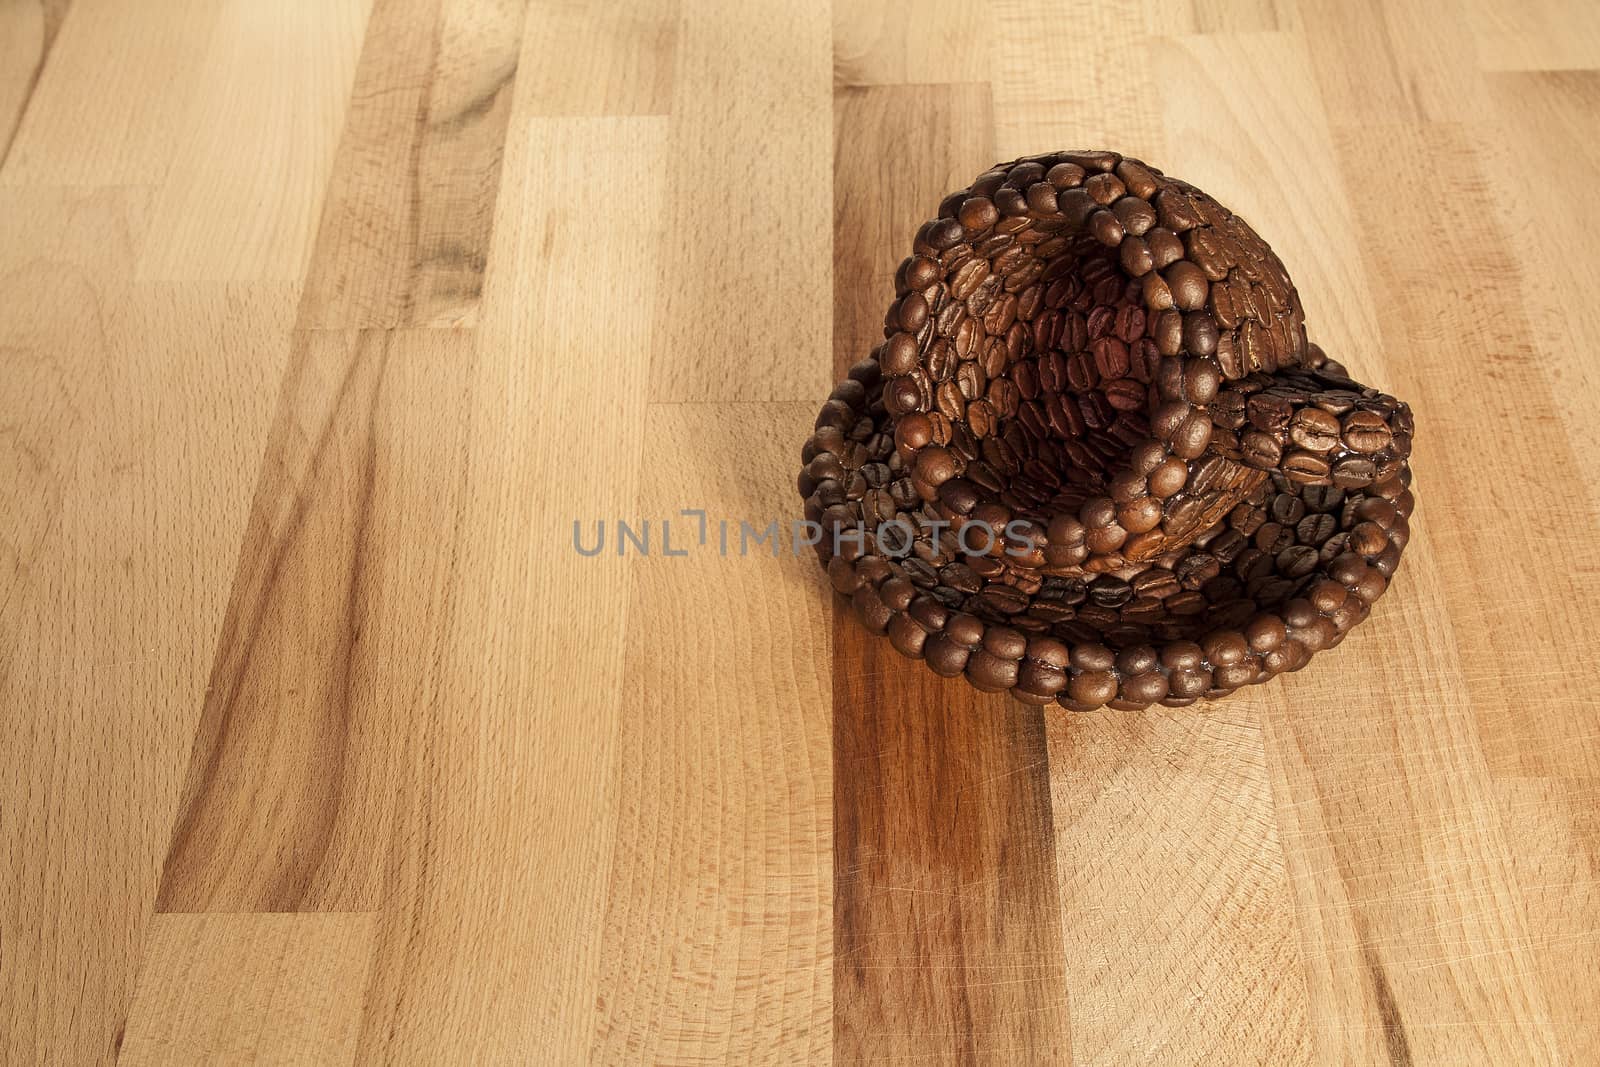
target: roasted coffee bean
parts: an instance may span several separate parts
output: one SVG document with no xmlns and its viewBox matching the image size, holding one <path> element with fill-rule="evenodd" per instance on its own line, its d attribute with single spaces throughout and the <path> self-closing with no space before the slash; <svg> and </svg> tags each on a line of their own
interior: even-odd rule
<svg viewBox="0 0 1600 1067">
<path fill-rule="evenodd" d="M 1096 367 L 1101 378 L 1106 380 L 1123 378 L 1128 374 L 1130 367 L 1128 346 L 1125 341 L 1113 336 L 1104 336 L 1092 343 L 1091 349 Z"/>
<path fill-rule="evenodd" d="M 1289 424 L 1288 431 L 1290 439 L 1299 447 L 1311 452 L 1326 453 L 1338 446 L 1340 439 L 1340 423 L 1334 416 L 1316 408 L 1303 408 L 1295 413 Z"/>
<path fill-rule="evenodd" d="M 1241 435 L 1240 444 L 1244 462 L 1249 465 L 1261 469 L 1270 469 L 1278 467 L 1283 458 L 1281 446 L 1276 438 L 1260 431 L 1251 431 Z"/>
<path fill-rule="evenodd" d="M 1164 271 L 1168 266 L 1175 263 L 1183 258 L 1184 250 L 1181 240 L 1171 229 L 1164 226 L 1158 226 L 1145 233 L 1144 239 L 1150 248 L 1155 269 Z"/>
<path fill-rule="evenodd" d="M 1391 444 L 1392 436 L 1389 427 L 1379 415 L 1373 412 L 1357 410 L 1347 414 L 1341 424 L 1340 431 L 1344 445 L 1355 451 L 1368 454 L 1380 452 Z"/>
<path fill-rule="evenodd" d="M 1282 462 L 1282 470 L 1291 481 L 1303 484 L 1323 481 L 1329 478 L 1331 471 L 1329 463 L 1324 457 L 1308 451 L 1295 451 L 1284 455 Z"/>
<path fill-rule="evenodd" d="M 965 402 L 960 389 L 954 381 L 942 383 L 936 391 L 936 401 L 939 411 L 954 422 L 960 422 L 964 420 L 965 414 Z"/>
<path fill-rule="evenodd" d="M 986 383 L 982 370 L 977 363 L 968 361 L 961 364 L 956 375 L 956 382 L 962 397 L 968 401 L 973 401 L 982 396 Z"/>
<path fill-rule="evenodd" d="M 1209 293 L 1209 283 L 1200 268 L 1190 261 L 1181 259 L 1172 263 L 1162 275 L 1172 295 L 1173 302 L 1180 310 L 1191 311 L 1204 307 Z"/>
<path fill-rule="evenodd" d="M 980 439 L 987 437 L 994 430 L 997 419 L 994 409 L 988 401 L 980 399 L 968 405 L 966 415 L 973 434 Z"/>
<path fill-rule="evenodd" d="M 1268 394 L 1259 394 L 1248 397 L 1245 407 L 1246 416 L 1251 426 L 1264 433 L 1275 434 L 1284 432 L 1288 427 L 1294 412 L 1292 403 L 1285 397 Z"/>
<path fill-rule="evenodd" d="M 1359 488 L 1370 483 L 1377 474 L 1377 467 L 1371 460 L 1360 456 L 1347 456 L 1340 459 L 1333 468 L 1332 473 L 1333 485 L 1343 488 Z"/>
<path fill-rule="evenodd" d="M 1065 365 L 1065 382 L 1074 392 L 1083 393 L 1095 387 L 1099 380 L 1099 371 L 1091 354 L 1086 352 L 1078 352 L 1067 359 Z"/>
<path fill-rule="evenodd" d="M 1279 493 L 1272 500 L 1270 506 L 1270 513 L 1273 521 L 1285 525 L 1291 526 L 1299 522 L 1301 518 L 1305 513 L 1305 505 L 1298 495 L 1291 493 Z"/>
<path fill-rule="evenodd" d="M 1118 411 L 1128 412 L 1142 409 L 1147 402 L 1146 387 L 1131 379 L 1121 378 L 1106 384 L 1103 391 L 1108 405 Z"/>
<path fill-rule="evenodd" d="M 983 259 L 974 257 L 965 262 L 950 278 L 949 289 L 951 296 L 958 300 L 964 300 L 971 296 L 989 276 L 989 264 Z M 908 330 L 917 328 L 905 325 Z"/>
</svg>

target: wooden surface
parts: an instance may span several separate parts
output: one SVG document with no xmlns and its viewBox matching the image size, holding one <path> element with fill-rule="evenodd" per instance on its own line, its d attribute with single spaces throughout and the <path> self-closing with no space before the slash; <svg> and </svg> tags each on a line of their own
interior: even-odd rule
<svg viewBox="0 0 1600 1067">
<path fill-rule="evenodd" d="M 1333 0 L 1111 0 L 1051 9 L 1012 0 L 761 5 L 734 0 L 593 4 L 504 0 L 9 0 L 0 12 L 0 1054 L 4 1063 L 561 1063 L 1596 1064 L 1600 1050 L 1600 734 L 1595 725 L 1600 632 L 1600 318 L 1592 294 L 1600 220 L 1600 8 L 1565 0 L 1350 3 Z M 1420 507 L 1397 586 L 1350 641 L 1290 678 L 1191 710 L 1078 715 L 1028 708 L 939 679 L 859 631 L 806 555 L 716 552 L 717 521 L 792 519 L 798 448 L 833 378 L 870 346 L 913 227 L 952 189 L 998 158 L 1075 145 L 1118 147 L 1196 182 L 1252 220 L 1300 283 L 1314 337 L 1358 375 L 1415 406 Z M 580 557 L 572 520 L 653 521 L 653 555 Z M 660 522 L 689 544 L 688 507 L 708 513 L 710 547 L 664 556 Z"/>
</svg>

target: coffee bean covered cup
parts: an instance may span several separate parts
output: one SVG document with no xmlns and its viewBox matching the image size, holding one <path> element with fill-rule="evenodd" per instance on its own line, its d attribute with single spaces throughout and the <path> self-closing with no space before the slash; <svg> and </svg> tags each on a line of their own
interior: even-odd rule
<svg viewBox="0 0 1600 1067">
<path fill-rule="evenodd" d="M 937 673 L 1037 704 L 1055 702 L 1074 710 L 1186 705 L 1305 666 L 1314 653 L 1338 644 L 1389 585 L 1409 536 L 1412 416 L 1405 403 L 1355 382 L 1307 338 L 1299 296 L 1278 257 L 1247 224 L 1203 192 L 1138 160 L 1107 151 L 1067 151 L 999 164 L 944 200 L 898 269 L 882 342 L 834 389 L 803 449 L 799 488 L 831 581 L 866 626 Z"/>
</svg>

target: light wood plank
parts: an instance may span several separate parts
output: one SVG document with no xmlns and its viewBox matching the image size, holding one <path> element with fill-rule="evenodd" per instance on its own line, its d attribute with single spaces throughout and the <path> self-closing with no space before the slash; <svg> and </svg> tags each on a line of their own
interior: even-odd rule
<svg viewBox="0 0 1600 1067">
<path fill-rule="evenodd" d="M 5 518 L 0 542 L 0 767 L 0 848 L 10 859 L 0 870 L 0 1057 L 15 1062 L 109 1063 L 129 999 L 187 747 L 224 605 L 217 591 L 239 550 L 248 494 L 269 416 L 264 398 L 281 372 L 295 297 L 293 289 L 204 287 L 183 290 L 129 283 L 144 216 L 141 191 L 5 190 L 0 199 L 6 233 L 0 240 L 0 306 L 29 311 L 0 317 L 1 378 L 0 482 Z"/>
<path fill-rule="evenodd" d="M 985 82 L 990 76 L 989 36 L 992 32 L 992 14 L 986 6 L 957 0 L 886 0 L 880 3 L 845 3 L 833 5 L 833 65 L 835 86 L 943 84 Z"/>
<path fill-rule="evenodd" d="M 375 926 L 373 914 L 331 915 L 286 914 L 161 916 L 152 923 L 139 988 L 118 1059 L 119 1065 L 287 1063 L 352 1064 Z"/>
<path fill-rule="evenodd" d="M 1028 0 L 999 0 L 990 6 L 993 29 L 990 39 L 997 159 L 1070 148 L 1108 148 L 1153 161 L 1159 158 L 1160 141 L 1149 138 L 1159 127 L 1160 102 L 1154 90 L 1155 62 L 1144 27 L 1142 0 L 1106 0 L 1051 17 Z"/>
<path fill-rule="evenodd" d="M 828 257 L 831 223 L 826 192 L 830 184 L 830 20 L 826 5 L 753 5 L 740 0 L 681 0 L 671 108 L 665 259 L 659 293 L 660 358 L 652 361 L 650 397 L 653 401 L 808 400 L 827 394 L 826 366 L 807 355 L 825 350 L 829 333 Z"/>
<path fill-rule="evenodd" d="M 1535 975 L 1521 903 L 1472 715 L 1444 584 L 1460 568 L 1444 565 L 1429 530 L 1426 506 L 1395 590 L 1351 641 L 1276 688 L 1285 704 L 1268 719 L 1267 746 L 1308 962 L 1311 1015 L 1323 1056 L 1488 1062 L 1555 1055 L 1547 1003 Z M 1228 167 L 1256 166 L 1252 182 L 1236 171 L 1233 185 L 1258 196 L 1235 204 L 1281 252 L 1305 295 L 1310 332 L 1362 377 L 1390 386 L 1428 412 L 1436 407 L 1422 390 L 1462 382 L 1460 375 L 1434 375 L 1426 383 L 1405 373 L 1406 360 L 1462 360 L 1448 351 L 1451 335 L 1409 336 L 1396 327 L 1401 320 L 1436 330 L 1438 286 L 1431 282 L 1415 292 L 1426 303 L 1404 313 L 1399 280 L 1380 273 L 1369 287 L 1365 263 L 1436 262 L 1437 236 L 1450 231 L 1438 211 L 1406 215 L 1430 231 L 1401 236 L 1394 211 L 1363 196 L 1367 133 L 1335 143 L 1321 114 L 1304 50 L 1291 36 L 1175 41 L 1185 78 L 1171 122 L 1189 120 L 1183 134 L 1171 128 L 1172 144 L 1193 145 L 1204 122 L 1218 144 L 1250 144 L 1255 155 L 1215 151 Z M 1420 485 L 1461 486 L 1464 470 L 1430 476 L 1435 464 L 1462 454 L 1423 429 L 1414 463 Z M 1412 886 L 1468 878 L 1474 892 L 1429 894 L 1424 907 Z M 1393 129 L 1385 129 L 1399 159 L 1434 158 L 1406 151 Z M 1383 292 L 1384 326 L 1370 294 Z M 1183 163 L 1205 173 L 1202 160 Z M 1346 668 L 1331 674 L 1332 658 Z"/>
<path fill-rule="evenodd" d="M 796 553 L 786 532 L 780 544 L 756 545 L 741 535 L 741 521 L 760 532 L 775 521 L 786 531 L 792 518 L 793 441 L 816 417 L 809 404 L 652 405 L 648 415 L 638 502 L 628 513 L 651 522 L 651 557 L 608 561 L 631 575 L 621 717 L 610 784 L 616 807 L 615 838 L 609 859 L 604 924 L 587 935 L 601 954 L 595 1032 L 587 1062 L 787 1064 L 825 1062 L 831 1045 L 833 936 L 832 806 L 826 602 L 818 593 L 810 548 Z M 685 506 L 707 512 L 706 541 L 700 544 L 697 517 L 679 515 Z M 722 522 L 729 523 L 727 554 L 722 554 Z M 667 520 L 675 556 L 665 556 Z"/>
<path fill-rule="evenodd" d="M 1489 774 L 1515 779 L 1532 776 L 1549 779 L 1544 821 L 1567 822 L 1582 817 L 1564 802 L 1589 797 L 1600 765 L 1592 724 L 1567 710 L 1591 702 L 1587 689 L 1566 664 L 1529 649 L 1528 634 L 1570 634 L 1575 647 L 1595 646 L 1593 589 L 1600 562 L 1594 542 L 1566 534 L 1571 525 L 1592 523 L 1593 498 L 1565 487 L 1583 483 L 1582 465 L 1567 439 L 1549 431 L 1561 426 L 1548 364 L 1539 351 L 1521 297 L 1524 287 L 1477 155 L 1479 129 L 1435 125 L 1384 128 L 1412 177 L 1434 167 L 1442 196 L 1433 210 L 1395 226 L 1389 218 L 1361 231 L 1377 284 L 1386 295 L 1384 331 L 1409 358 L 1394 370 L 1401 388 L 1432 412 L 1436 442 L 1420 446 L 1419 481 L 1453 488 L 1428 507 L 1451 537 L 1431 542 L 1440 561 L 1441 611 L 1452 621 L 1461 682 L 1475 726 L 1473 741 Z M 1570 1048 L 1593 1045 L 1586 1026 L 1572 1026 L 1587 988 L 1557 957 L 1533 950 L 1527 964 L 1555 1018 L 1567 1020 L 1556 1038 Z M 1543 889 L 1525 873 L 1551 862 L 1535 844 L 1547 836 L 1518 802 L 1502 818 L 1517 885 Z M 1593 943 L 1600 938 L 1600 914 L 1580 891 L 1561 917 L 1562 939 Z M 1479 520 L 1484 513 L 1514 514 L 1525 509 L 1542 517 L 1519 537 L 1528 547 L 1514 553 L 1500 550 L 1505 538 Z M 1528 598 L 1506 594 L 1551 572 L 1562 574 L 1566 595 Z M 1450 371 L 1468 357 L 1489 360 L 1497 387 L 1488 390 Z M 1593 837 L 1578 833 L 1564 839 L 1571 864 L 1594 864 Z M 1517 934 L 1536 946 L 1553 932 L 1542 926 Z M 1516 948 L 1485 940 L 1478 951 L 1516 954 Z M 1435 265 L 1441 258 L 1453 268 L 1442 281 Z M 1340 141 L 1350 143 L 1359 135 L 1347 130 Z M 1549 923 L 1549 910 L 1531 913 Z"/>
<path fill-rule="evenodd" d="M 449 631 L 414 623 L 445 615 L 454 558 L 434 541 L 458 523 L 475 352 L 470 332 L 417 331 L 300 332 L 272 430 L 197 734 L 162 879 L 160 905 L 163 911 L 371 910 L 381 906 L 399 778 L 409 772 L 407 736 L 438 698 L 438 663 Z"/>
<path fill-rule="evenodd" d="M 1440 121 L 1472 121 L 1483 115 L 1488 104 L 1482 71 L 1474 60 L 1472 32 L 1457 4 L 1382 3 L 1378 0 L 1299 0 L 1308 54 L 1330 122 L 1347 124 Z"/>
<path fill-rule="evenodd" d="M 339 140 L 370 0 L 300 0 L 267 6 L 248 0 L 231 0 L 223 5 L 202 66 L 183 80 L 197 91 L 195 109 L 184 122 L 184 135 L 153 209 L 150 237 L 139 263 L 140 278 L 173 280 L 298 281 L 302 276 L 316 235 L 322 200 Z"/>
<path fill-rule="evenodd" d="M 1512 7 L 1489 0 L 1465 0 L 1463 14 L 1475 37 L 1477 62 L 1485 71 L 1593 69 L 1600 61 L 1600 13 L 1593 5 L 1564 3 L 1560 0 L 1527 0 Z"/>
<path fill-rule="evenodd" d="M 678 38 L 678 0 L 641 0 L 635 3 L 611 5 L 557 3 L 536 5 L 529 15 L 517 92 L 519 113 L 546 116 L 664 115 L 671 111 L 673 79 Z"/>
<path fill-rule="evenodd" d="M 212 0 L 157 0 L 140 8 L 140 18 L 129 18 L 129 9 L 114 0 L 79 0 L 63 25 L 32 95 L 0 174 L 0 185 L 154 185 L 164 181 L 183 137 L 197 89 L 192 75 L 206 57 L 219 8 Z"/>
<path fill-rule="evenodd" d="M 1213 709 L 1079 715 L 1052 711 L 1047 720 L 1065 955 L 1072 1010 L 1074 1064 L 1309 1063 L 1313 1054 L 1302 959 L 1259 720 L 1265 702 L 1246 698 Z"/>
<path fill-rule="evenodd" d="M 478 363 L 464 410 L 468 424 L 448 601 L 429 627 L 449 636 L 439 661 L 439 695 L 413 737 L 413 755 L 397 801 L 398 835 L 389 855 L 388 896 L 358 1053 L 361 1060 L 579 1062 L 593 1038 L 608 876 L 620 814 L 614 780 L 623 697 L 629 570 L 617 557 L 583 558 L 571 550 L 573 518 L 625 516 L 635 504 L 645 433 L 646 380 L 664 203 L 665 122 L 657 118 L 512 119 L 478 337 Z M 610 212 L 609 189 L 588 179 L 597 170 L 636 172 L 629 213 Z M 560 200 L 535 194 L 556 187 L 569 190 Z"/>
</svg>

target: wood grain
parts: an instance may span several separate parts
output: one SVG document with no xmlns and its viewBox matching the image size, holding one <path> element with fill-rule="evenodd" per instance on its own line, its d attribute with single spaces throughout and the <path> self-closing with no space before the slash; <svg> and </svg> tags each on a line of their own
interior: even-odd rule
<svg viewBox="0 0 1600 1067">
<path fill-rule="evenodd" d="M 379 328 L 472 325 L 476 319 L 491 236 L 505 134 L 519 62 L 519 44 L 524 13 L 520 0 L 491 4 L 430 0 L 380 0 L 372 10 L 317 238 L 319 248 L 308 269 L 300 322 L 304 328 Z"/>
<path fill-rule="evenodd" d="M 1026 3 L 481 0 L 15 0 L 0 4 L 0 1010 L 0 1063 L 729 1063 L 1590 1064 L 1600 1059 L 1600 757 L 1589 664 L 1600 659 L 1600 515 L 1596 269 L 1600 17 L 1572 0 L 1406 4 L 1320 0 L 1113 0 L 1057 11 Z M 1313 336 L 1357 373 L 1416 407 L 1419 508 L 1403 570 L 1371 621 L 1304 671 L 1215 705 L 1140 714 L 1039 711 L 939 679 L 864 633 L 790 538 L 740 547 L 740 530 L 798 518 L 797 451 L 831 382 L 878 339 L 896 264 L 939 199 L 999 158 L 1100 143 L 1146 157 L 1234 206 L 1282 254 L 1301 290 Z M 650 532 L 651 552 L 616 552 L 621 521 Z M 609 535 L 599 556 L 574 550 L 573 522 Z"/>
<path fill-rule="evenodd" d="M 241 1062 L 352 1064 L 376 916 L 360 912 L 339 914 L 168 915 L 151 922 L 139 991 L 117 1062 L 124 1065 Z"/>
<path fill-rule="evenodd" d="M 9 3 L 0 8 L 0 170 L 3 168 L 22 116 L 26 110 L 70 4 L 70 0 L 29 0 L 25 2 Z"/>
<path fill-rule="evenodd" d="M 1245 697 L 1202 717 L 1182 710 L 1140 715 L 1113 712 L 1049 717 L 1048 740 L 1067 985 L 1072 1009 L 1072 1062 L 1086 1064 L 1163 1063 L 1308 1063 L 1313 1055 L 1302 959 L 1260 724 L 1263 702 Z"/>
</svg>

